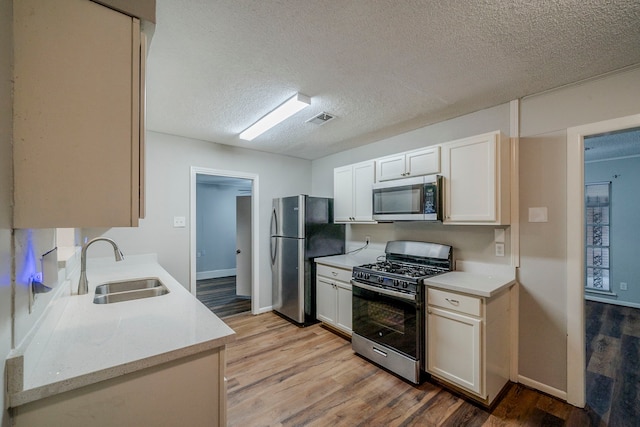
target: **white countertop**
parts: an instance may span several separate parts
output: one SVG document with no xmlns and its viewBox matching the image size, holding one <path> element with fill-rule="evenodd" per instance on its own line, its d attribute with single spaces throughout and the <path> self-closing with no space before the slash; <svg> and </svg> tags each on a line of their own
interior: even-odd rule
<svg viewBox="0 0 640 427">
<path fill-rule="evenodd" d="M 375 262 L 378 256 L 384 256 L 384 252 L 381 253 L 377 251 L 363 250 L 362 251 L 349 254 L 338 255 L 316 258 L 313 260 L 317 263 L 345 269 L 351 269 L 352 267 Z"/>
<path fill-rule="evenodd" d="M 10 405 L 14 407 L 32 401 L 218 347 L 235 340 L 235 332 L 201 303 L 157 263 L 154 256 L 134 256 L 117 263 L 111 259 L 89 260 L 87 270 L 90 292 L 86 295 L 71 295 L 68 288 L 56 299 L 28 341 L 10 354 L 8 366 L 8 380 Z M 93 304 L 95 286 L 106 282 L 145 277 L 158 277 L 170 291 L 167 295 L 110 304 Z M 75 290 L 78 279 L 62 284 Z"/>
<path fill-rule="evenodd" d="M 515 268 L 508 266 L 500 266 L 469 262 L 457 261 L 456 266 L 457 270 L 428 278 L 423 281 L 426 287 L 435 287 L 482 297 L 490 298 L 498 294 L 507 289 L 516 283 L 515 276 Z"/>
</svg>

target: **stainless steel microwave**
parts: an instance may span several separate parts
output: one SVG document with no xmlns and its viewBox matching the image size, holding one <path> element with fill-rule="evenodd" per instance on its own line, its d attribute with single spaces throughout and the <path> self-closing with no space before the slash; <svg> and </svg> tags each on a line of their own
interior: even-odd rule
<svg viewBox="0 0 640 427">
<path fill-rule="evenodd" d="M 438 175 L 423 176 L 373 183 L 373 219 L 379 221 L 442 221 L 442 176 Z"/>
</svg>

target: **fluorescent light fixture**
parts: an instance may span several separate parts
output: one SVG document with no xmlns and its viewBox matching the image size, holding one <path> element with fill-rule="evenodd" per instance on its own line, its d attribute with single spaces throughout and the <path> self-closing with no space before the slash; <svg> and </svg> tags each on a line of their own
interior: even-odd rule
<svg viewBox="0 0 640 427">
<path fill-rule="evenodd" d="M 286 101 L 245 130 L 239 135 L 240 139 L 250 141 L 290 117 L 304 108 L 310 105 L 310 99 L 308 96 L 298 93 Z"/>
</svg>

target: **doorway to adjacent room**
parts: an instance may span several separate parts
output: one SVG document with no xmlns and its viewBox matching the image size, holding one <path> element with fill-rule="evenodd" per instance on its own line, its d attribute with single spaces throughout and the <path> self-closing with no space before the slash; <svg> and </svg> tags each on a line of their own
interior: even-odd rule
<svg viewBox="0 0 640 427">
<path fill-rule="evenodd" d="M 588 223 L 585 194 L 585 148 L 590 137 L 607 134 L 640 127 L 640 115 L 634 115 L 576 127 L 567 129 L 567 284 L 567 402 L 580 407 L 585 406 L 588 382 L 593 380 L 593 376 L 587 373 L 587 355 L 590 363 L 594 353 L 586 351 L 587 340 L 585 323 L 589 320 L 585 318 L 585 288 L 604 285 L 605 281 L 599 278 L 610 271 L 588 271 L 587 257 L 597 255 L 592 261 L 602 262 L 602 245 L 593 245 L 593 239 L 587 238 L 586 233 Z M 610 292 L 612 282 L 607 279 L 608 289 L 604 292 Z M 586 310 L 588 314 L 594 314 L 590 305 Z M 612 365 L 603 360 L 602 365 Z M 588 242 L 592 250 L 588 253 Z"/>
<path fill-rule="evenodd" d="M 191 276 L 190 280 L 191 292 L 212 311 L 221 318 L 248 311 L 255 312 L 257 293 L 255 289 L 255 262 L 257 258 L 255 241 L 256 215 L 254 214 L 257 204 L 256 196 L 257 176 L 225 171 L 197 168 L 192 168 L 191 193 Z"/>
</svg>

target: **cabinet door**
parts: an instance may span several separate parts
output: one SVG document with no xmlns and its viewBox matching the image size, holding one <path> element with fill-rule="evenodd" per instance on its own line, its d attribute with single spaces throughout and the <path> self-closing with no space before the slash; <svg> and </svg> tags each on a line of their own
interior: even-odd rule
<svg viewBox="0 0 640 427">
<path fill-rule="evenodd" d="M 406 176 L 405 163 L 405 157 L 404 154 L 377 159 L 375 163 L 376 171 L 376 180 L 377 182 L 401 178 Z"/>
<path fill-rule="evenodd" d="M 318 320 L 334 325 L 336 322 L 337 312 L 336 291 L 334 282 L 321 276 L 317 276 L 316 285 L 316 316 Z"/>
<path fill-rule="evenodd" d="M 14 2 L 14 35 L 15 39 L 14 78 L 14 130 L 15 224 L 16 228 L 119 226 L 137 225 L 139 209 L 140 32 L 138 20 L 90 1 L 82 0 L 22 0 Z"/>
<path fill-rule="evenodd" d="M 495 222 L 497 218 L 496 213 L 497 198 L 496 188 L 497 184 L 496 169 L 496 134 L 492 133 L 462 140 L 443 145 L 443 166 L 445 178 L 445 222 Z"/>
<path fill-rule="evenodd" d="M 352 330 L 352 291 L 349 285 L 336 282 L 337 294 L 337 321 L 336 326 L 351 334 Z"/>
<path fill-rule="evenodd" d="M 427 342 L 427 371 L 433 375 L 443 379 L 481 396 L 483 392 L 481 381 L 482 377 L 481 368 L 481 332 L 482 320 L 445 310 L 429 307 L 427 321 L 427 336 L 425 342 Z"/>
<path fill-rule="evenodd" d="M 353 167 L 350 165 L 334 169 L 334 222 L 350 222 L 353 215 L 353 208 L 354 204 L 353 195 Z"/>
<path fill-rule="evenodd" d="M 416 176 L 434 174 L 440 173 L 440 147 L 433 147 L 426 149 L 407 153 L 405 161 L 406 165 L 405 167 L 407 176 Z"/>
<path fill-rule="evenodd" d="M 353 166 L 353 190 L 354 212 L 354 220 L 357 222 L 369 222 L 373 221 L 372 214 L 372 187 L 374 180 L 374 162 L 359 163 Z"/>
</svg>

